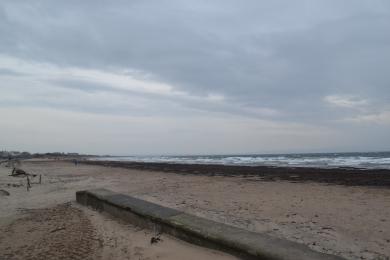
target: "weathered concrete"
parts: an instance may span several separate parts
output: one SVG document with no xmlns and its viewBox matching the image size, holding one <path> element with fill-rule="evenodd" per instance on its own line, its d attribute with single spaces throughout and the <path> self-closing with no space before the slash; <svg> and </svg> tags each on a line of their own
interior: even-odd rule
<svg viewBox="0 0 390 260">
<path fill-rule="evenodd" d="M 336 256 L 320 253 L 312 250 L 304 245 L 262 234 L 252 232 L 188 214 L 149 202 L 103 189 L 95 189 L 97 190 L 82 191 L 76 192 L 76 200 L 81 204 L 103 211 L 139 226 L 149 228 L 175 236 L 179 238 L 198 245 L 220 250 L 233 254 L 244 259 L 272 259 L 301 260 L 311 260 L 315 259 L 324 260 L 330 260 L 343 259 Z"/>
</svg>

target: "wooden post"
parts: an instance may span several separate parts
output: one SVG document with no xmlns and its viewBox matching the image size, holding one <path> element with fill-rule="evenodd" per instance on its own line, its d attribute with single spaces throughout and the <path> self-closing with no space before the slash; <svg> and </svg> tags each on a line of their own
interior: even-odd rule
<svg viewBox="0 0 390 260">
<path fill-rule="evenodd" d="M 27 191 L 29 191 L 31 187 L 30 180 L 28 176 L 27 177 Z"/>
<path fill-rule="evenodd" d="M 41 173 L 39 176 L 39 184 L 41 184 Z"/>
</svg>

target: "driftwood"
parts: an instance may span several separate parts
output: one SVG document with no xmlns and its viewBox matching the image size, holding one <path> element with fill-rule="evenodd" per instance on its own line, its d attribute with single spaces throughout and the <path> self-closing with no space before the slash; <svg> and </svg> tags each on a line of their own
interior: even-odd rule
<svg viewBox="0 0 390 260">
<path fill-rule="evenodd" d="M 17 176 L 30 176 L 34 177 L 37 175 L 35 174 L 30 174 L 23 170 L 22 169 L 14 168 L 10 176 L 16 177 Z"/>
<path fill-rule="evenodd" d="M 26 171 L 25 173 L 25 171 L 21 169 L 13 168 L 13 170 L 11 176 L 17 176 L 24 175 L 28 175 Z"/>
<path fill-rule="evenodd" d="M 49 232 L 52 233 L 59 231 L 67 229 L 64 227 L 59 227 L 61 228 L 57 228 Z"/>
</svg>

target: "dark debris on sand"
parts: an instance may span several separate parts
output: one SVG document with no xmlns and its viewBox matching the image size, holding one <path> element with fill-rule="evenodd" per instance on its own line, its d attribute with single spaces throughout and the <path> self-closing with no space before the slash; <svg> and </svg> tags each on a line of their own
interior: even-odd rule
<svg viewBox="0 0 390 260">
<path fill-rule="evenodd" d="M 91 161 L 83 161 L 84 164 L 97 165 L 111 167 L 118 167 L 130 169 L 170 172 L 184 175 L 188 174 L 214 176 L 234 176 L 257 177 L 262 181 L 275 181 L 282 180 L 294 182 L 315 182 L 341 185 L 352 186 L 363 186 L 390 187 L 390 170 L 384 169 L 374 169 L 342 168 L 321 168 L 299 167 L 284 167 L 262 166 L 238 166 L 216 165 L 186 164 L 164 163 L 121 162 L 113 161 Z"/>
</svg>

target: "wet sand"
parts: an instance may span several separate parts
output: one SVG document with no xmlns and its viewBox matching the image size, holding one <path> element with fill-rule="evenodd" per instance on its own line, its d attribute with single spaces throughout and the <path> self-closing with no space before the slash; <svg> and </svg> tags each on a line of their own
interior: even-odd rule
<svg viewBox="0 0 390 260">
<path fill-rule="evenodd" d="M 270 181 L 263 177 L 255 174 L 198 174 L 202 172 L 172 172 L 164 168 L 144 170 L 81 164 L 77 167 L 68 162 L 24 162 L 22 168 L 30 172 L 43 175 L 43 185 L 33 184 L 31 191 L 27 192 L 25 187 L 14 187 L 6 185 L 11 182 L 18 183 L 18 178 L 5 176 L 5 168 L 0 168 L 0 188 L 9 191 L 11 195 L 0 197 L 0 225 L 2 231 L 7 230 L 14 221 L 23 217 L 25 213 L 17 208 L 54 208 L 60 205 L 74 200 L 74 192 L 78 190 L 102 187 L 127 194 L 214 220 L 236 226 L 305 244 L 317 251 L 339 255 L 349 259 L 387 259 L 390 255 L 390 189 L 382 185 L 339 185 L 323 182 L 287 180 L 276 178 Z M 140 252 L 151 259 L 156 259 L 155 247 L 149 246 L 149 241 L 154 232 L 137 229 L 90 210 L 78 206 L 72 203 L 71 207 L 82 211 L 88 218 L 94 228 L 97 244 L 91 245 L 106 259 L 110 259 L 109 255 L 134 255 Z M 191 249 L 175 250 L 192 256 L 197 254 L 189 250 L 194 250 L 198 253 L 210 253 L 213 254 L 199 259 L 217 258 L 213 255 L 221 253 L 200 248 L 166 237 L 163 242 L 152 246 L 159 246 L 163 250 L 168 250 L 168 240 L 179 246 L 187 246 Z M 141 245 L 134 243 L 126 244 L 126 238 L 136 234 L 145 239 L 136 239 Z M 10 237 L 5 233 L 0 231 L 0 245 L 4 244 L 4 237 Z M 100 223 L 109 223 L 103 230 L 99 229 Z M 126 251 L 131 253 L 123 254 L 118 252 Z M 163 255 L 175 254 L 171 251 Z M 225 254 L 218 257 L 231 257 Z M 143 232 L 150 232 L 147 236 Z"/>
</svg>

